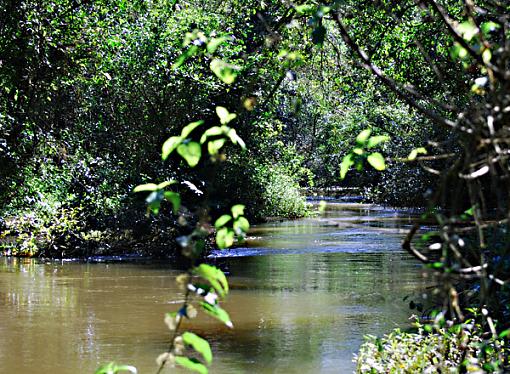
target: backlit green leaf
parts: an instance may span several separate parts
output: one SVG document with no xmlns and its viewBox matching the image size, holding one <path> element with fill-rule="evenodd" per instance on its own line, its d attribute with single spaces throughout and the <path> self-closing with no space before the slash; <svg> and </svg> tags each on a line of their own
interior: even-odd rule
<svg viewBox="0 0 510 374">
<path fill-rule="evenodd" d="M 229 131 L 228 129 L 227 135 L 234 144 L 238 144 L 240 147 L 244 149 L 246 147 L 245 143 L 238 135 L 235 130 L 236 129 L 230 129 Z"/>
<path fill-rule="evenodd" d="M 210 283 L 211 285 L 221 297 L 225 296 L 229 292 L 228 282 L 224 273 L 219 269 L 213 266 L 205 264 L 201 264 L 192 270 L 193 274 L 201 277 Z"/>
<path fill-rule="evenodd" d="M 233 113 L 230 113 L 226 108 L 221 106 L 217 106 L 216 108 L 216 112 L 219 118 L 222 125 L 226 125 L 227 124 L 237 117 L 237 114 Z"/>
<path fill-rule="evenodd" d="M 144 184 L 136 186 L 133 191 L 133 192 L 137 193 L 135 192 L 154 191 L 155 191 L 158 189 L 158 185 L 157 185 L 154 183 L 147 183 L 149 184 Z"/>
<path fill-rule="evenodd" d="M 219 248 L 222 249 L 228 248 L 233 245 L 235 236 L 235 232 L 232 229 L 224 227 L 217 231 L 216 238 L 216 243 Z"/>
<path fill-rule="evenodd" d="M 158 190 L 159 189 L 163 189 L 170 185 L 177 183 L 175 180 L 171 180 L 169 181 L 165 181 L 157 185 Z"/>
<path fill-rule="evenodd" d="M 316 6 L 309 4 L 306 4 L 302 5 L 295 5 L 294 7 L 298 14 L 299 15 L 311 15 L 315 12 L 316 8 Z"/>
<path fill-rule="evenodd" d="M 234 218 L 235 219 L 240 216 L 245 214 L 244 213 L 245 206 L 241 204 L 237 204 L 237 205 L 232 206 L 231 210 Z"/>
<path fill-rule="evenodd" d="M 244 217 L 239 217 L 234 223 L 233 225 L 234 231 L 244 233 L 248 232 L 250 225 L 249 226 L 249 221 Z"/>
<path fill-rule="evenodd" d="M 221 60 L 217 59 L 213 59 L 210 65 L 210 67 L 214 74 L 222 81 L 227 84 L 232 84 L 235 80 L 237 76 L 237 72 L 238 68 L 234 65 L 229 64 Z"/>
<path fill-rule="evenodd" d="M 218 154 L 219 150 L 223 147 L 226 141 L 226 139 L 217 139 L 209 141 L 207 146 L 208 148 L 208 152 L 210 155 L 214 155 Z"/>
<path fill-rule="evenodd" d="M 193 347 L 193 349 L 202 355 L 204 359 L 207 364 L 211 364 L 213 356 L 209 343 L 204 339 L 193 333 L 189 332 L 183 332 L 182 336 L 184 343 Z"/>
<path fill-rule="evenodd" d="M 181 136 L 183 140 L 186 139 L 193 130 L 204 123 L 203 119 L 198 121 L 190 123 L 183 128 L 181 134 Z"/>
<path fill-rule="evenodd" d="M 212 305 L 206 302 L 200 302 L 200 304 L 203 309 L 206 313 L 224 323 L 227 327 L 232 328 L 233 328 L 233 324 L 228 314 L 225 310 L 220 307 L 216 305 Z"/>
<path fill-rule="evenodd" d="M 207 52 L 211 54 L 215 52 L 218 47 L 226 41 L 229 40 L 225 37 L 221 37 L 217 38 L 212 38 L 207 44 Z"/>
<path fill-rule="evenodd" d="M 216 229 L 218 229 L 222 227 L 232 219 L 233 218 L 229 215 L 223 215 L 217 219 L 214 224 Z"/>
<path fill-rule="evenodd" d="M 376 152 L 374 152 L 367 157 L 367 160 L 372 167 L 379 171 L 385 170 L 386 167 L 384 158 L 380 153 Z"/>
<path fill-rule="evenodd" d="M 186 144 L 184 143 L 180 144 L 177 148 L 177 152 L 184 158 L 190 167 L 196 166 L 200 160 L 201 156 L 201 147 L 199 143 L 195 142 L 190 142 Z"/>
<path fill-rule="evenodd" d="M 190 358 L 182 356 L 176 356 L 175 359 L 175 363 L 189 370 L 202 374 L 208 374 L 208 370 L 207 367 L 194 358 Z"/>
<path fill-rule="evenodd" d="M 361 131 L 356 138 L 356 143 L 359 145 L 364 145 L 370 136 L 372 131 L 371 129 L 366 129 L 362 131 Z"/>
<path fill-rule="evenodd" d="M 381 135 L 377 136 L 373 136 L 368 139 L 367 148 L 371 148 L 376 146 L 389 140 L 391 138 L 388 136 L 384 135 Z"/>
<path fill-rule="evenodd" d="M 198 51 L 198 46 L 194 45 L 193 44 L 190 48 L 181 54 L 176 61 L 172 66 L 174 69 L 178 68 L 184 64 L 189 58 L 195 55 Z"/>
<path fill-rule="evenodd" d="M 351 153 L 350 153 L 343 157 L 341 164 L 340 171 L 340 178 L 343 179 L 344 179 L 348 171 L 353 164 L 354 166 L 354 155 Z"/>
<path fill-rule="evenodd" d="M 470 41 L 477 33 L 477 27 L 472 22 L 468 21 L 460 23 L 457 27 L 457 31 L 462 35 L 465 40 Z"/>
<path fill-rule="evenodd" d="M 200 143 L 203 144 L 208 138 L 209 137 L 214 136 L 218 136 L 224 134 L 225 132 L 224 130 L 229 128 L 225 126 L 213 126 L 204 132 L 200 140 Z"/>
<path fill-rule="evenodd" d="M 96 370 L 95 374 L 112 374 L 129 372 L 133 374 L 137 374 L 137 370 L 134 366 L 126 365 L 119 365 L 113 362 L 111 362 L 107 364 L 102 366 Z"/>
<path fill-rule="evenodd" d="M 482 31 L 484 34 L 488 34 L 491 32 L 496 30 L 500 28 L 500 25 L 494 22 L 490 21 L 488 22 L 486 22 L 482 23 L 480 27 Z"/>
<path fill-rule="evenodd" d="M 507 329 L 503 331 L 499 334 L 499 338 L 504 338 L 510 335 L 510 329 Z"/>
<path fill-rule="evenodd" d="M 427 150 L 423 147 L 419 147 L 412 150 L 408 156 L 408 160 L 412 160 L 411 161 L 415 160 L 418 155 L 421 154 L 427 154 Z"/>
<path fill-rule="evenodd" d="M 162 149 L 162 160 L 166 160 L 171 153 L 180 145 L 183 139 L 179 136 L 172 136 L 164 142 Z"/>
<path fill-rule="evenodd" d="M 177 214 L 181 204 L 181 198 L 179 194 L 179 193 L 169 191 L 165 191 L 167 192 L 164 192 L 164 196 L 167 200 L 171 202 L 173 209 L 173 213 L 176 214 Z"/>
</svg>

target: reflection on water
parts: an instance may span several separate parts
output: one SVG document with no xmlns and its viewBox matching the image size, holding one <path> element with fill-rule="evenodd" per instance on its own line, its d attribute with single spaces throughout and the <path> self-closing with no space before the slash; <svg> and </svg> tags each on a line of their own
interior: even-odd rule
<svg viewBox="0 0 510 374">
<path fill-rule="evenodd" d="M 190 328 L 210 339 L 216 358 L 211 373 L 347 373 L 353 370 L 352 358 L 365 334 L 381 334 L 398 325 L 405 325 L 409 313 L 402 298 L 407 294 L 420 293 L 426 285 L 417 263 L 399 249 L 402 228 L 412 220 L 411 215 L 373 206 L 350 204 L 331 204 L 323 217 L 263 225 L 254 228 L 246 245 L 210 260 L 229 272 L 232 291 L 225 306 L 234 321 L 235 329 L 230 330 L 205 317 L 195 320 Z M 165 264 L 126 264 L 40 263 L 29 260 L 0 258 L 0 373 L 91 373 L 100 364 L 113 359 L 138 366 L 140 374 L 155 372 L 155 357 L 165 349 L 168 338 L 162 319 L 165 312 L 173 310 L 183 296 L 175 287 L 174 278 L 178 271 Z"/>
</svg>

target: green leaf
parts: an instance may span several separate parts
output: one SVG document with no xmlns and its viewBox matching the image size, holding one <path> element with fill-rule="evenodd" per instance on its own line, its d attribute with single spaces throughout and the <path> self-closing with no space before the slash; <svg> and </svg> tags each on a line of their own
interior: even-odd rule
<svg viewBox="0 0 510 374">
<path fill-rule="evenodd" d="M 165 141 L 162 147 L 162 160 L 166 160 L 171 153 L 182 143 L 183 138 L 179 136 L 173 136 L 171 137 Z"/>
<path fill-rule="evenodd" d="M 294 7 L 298 15 L 313 15 L 315 12 L 316 7 L 313 5 L 309 4 L 305 4 L 303 5 L 295 5 Z"/>
<path fill-rule="evenodd" d="M 208 152 L 210 155 L 214 155 L 218 154 L 219 150 L 222 148 L 226 141 L 226 139 L 218 139 L 210 141 L 209 141 L 207 146 L 208 148 Z"/>
<path fill-rule="evenodd" d="M 367 157 L 367 160 L 372 167 L 379 171 L 385 170 L 386 167 L 384 157 L 378 152 L 374 152 Z"/>
<path fill-rule="evenodd" d="M 421 154 L 427 154 L 427 150 L 423 147 L 419 147 L 412 150 L 408 156 L 408 160 L 412 160 L 411 161 L 415 160 L 418 155 Z"/>
<path fill-rule="evenodd" d="M 220 249 L 223 249 L 228 248 L 233 245 L 235 236 L 235 231 L 229 228 L 224 227 L 217 231 L 216 238 L 216 243 Z"/>
<path fill-rule="evenodd" d="M 206 302 L 200 302 L 200 304 L 203 309 L 206 313 L 224 323 L 227 327 L 232 328 L 233 328 L 233 325 L 230 318 L 228 314 L 225 310 L 220 307 L 216 305 L 212 305 Z"/>
<path fill-rule="evenodd" d="M 378 136 L 373 136 L 368 139 L 367 148 L 371 148 L 376 146 L 389 140 L 390 138 L 390 137 L 385 135 L 382 135 Z"/>
<path fill-rule="evenodd" d="M 205 264 L 202 264 L 192 270 L 193 274 L 201 277 L 210 283 L 213 288 L 215 289 L 219 296 L 223 297 L 229 292 L 228 282 L 224 273 L 219 269 L 213 266 Z"/>
<path fill-rule="evenodd" d="M 235 219 L 242 215 L 244 215 L 244 212 L 245 206 L 241 204 L 237 204 L 237 205 L 232 206 L 231 210 L 234 218 Z"/>
<path fill-rule="evenodd" d="M 207 137 L 223 135 L 225 133 L 225 129 L 229 129 L 228 127 L 224 126 L 214 126 L 205 131 L 201 137 L 200 142 L 202 144 L 209 138 Z"/>
<path fill-rule="evenodd" d="M 462 35 L 465 40 L 470 41 L 471 41 L 478 31 L 476 25 L 469 21 L 464 21 L 466 22 L 463 22 L 457 26 L 457 31 Z"/>
<path fill-rule="evenodd" d="M 182 356 L 176 356 L 175 358 L 175 362 L 176 364 L 181 366 L 192 371 L 202 374 L 208 374 L 208 370 L 207 367 L 194 358 L 190 358 Z"/>
<path fill-rule="evenodd" d="M 480 27 L 482 31 L 484 34 L 488 34 L 491 32 L 496 30 L 500 28 L 500 25 L 494 22 L 490 21 L 488 22 L 486 22 L 482 23 Z"/>
<path fill-rule="evenodd" d="M 244 217 L 240 217 L 234 222 L 233 226 L 234 230 L 236 233 L 240 231 L 241 233 L 245 233 L 248 232 L 250 225 L 249 226 L 249 221 Z"/>
<path fill-rule="evenodd" d="M 350 153 L 343 157 L 341 164 L 340 171 L 340 178 L 343 180 L 351 166 L 354 165 L 354 155 L 351 153 Z"/>
<path fill-rule="evenodd" d="M 372 131 L 371 129 L 366 129 L 362 131 L 361 131 L 356 138 L 356 143 L 359 145 L 365 145 L 366 142 L 370 136 Z"/>
<path fill-rule="evenodd" d="M 227 135 L 234 144 L 238 144 L 241 148 L 245 149 L 246 146 L 244 141 L 239 137 L 235 130 L 236 129 L 229 129 L 227 133 Z"/>
<path fill-rule="evenodd" d="M 353 147 L 352 153 L 357 154 L 355 155 L 360 155 L 364 154 L 364 150 L 362 148 L 356 147 L 354 149 Z"/>
<path fill-rule="evenodd" d="M 218 116 L 222 125 L 226 125 L 227 124 L 237 117 L 237 114 L 234 113 L 230 113 L 226 108 L 221 106 L 217 106 L 216 109 L 216 113 Z"/>
<path fill-rule="evenodd" d="M 222 227 L 232 219 L 233 218 L 229 215 L 223 215 L 216 220 L 214 225 L 216 229 L 218 229 Z"/>
<path fill-rule="evenodd" d="M 485 64 L 489 64 L 491 60 L 492 56 L 492 53 L 490 49 L 488 48 L 487 48 L 483 51 L 482 56 L 483 61 Z"/>
<path fill-rule="evenodd" d="M 177 148 L 177 152 L 184 158 L 190 167 L 196 166 L 200 160 L 201 156 L 201 147 L 199 143 L 195 142 L 190 142 L 186 144 L 184 143 L 180 144 Z"/>
<path fill-rule="evenodd" d="M 209 343 L 204 339 L 193 333 L 189 332 L 183 332 L 182 336 L 184 343 L 193 347 L 193 349 L 202 355 L 206 363 L 209 365 L 212 363 L 213 355 Z"/>
<path fill-rule="evenodd" d="M 177 181 L 173 180 L 169 180 L 171 181 L 165 181 L 157 185 L 158 190 L 159 189 L 163 189 L 170 185 L 177 183 Z"/>
<path fill-rule="evenodd" d="M 198 46 L 194 45 L 191 45 L 189 49 L 184 52 L 179 56 L 177 60 L 171 67 L 175 69 L 178 68 L 184 64 L 189 58 L 195 55 L 198 51 Z"/>
<path fill-rule="evenodd" d="M 137 370 L 134 366 L 126 365 L 119 365 L 113 362 L 104 365 L 99 368 L 95 371 L 95 374 L 115 374 L 121 372 L 129 372 L 135 374 L 137 374 Z"/>
<path fill-rule="evenodd" d="M 140 192 L 151 191 L 155 191 L 158 189 L 158 185 L 157 185 L 154 183 L 147 183 L 149 184 L 144 184 L 136 186 L 133 191 L 134 192 Z"/>
<path fill-rule="evenodd" d="M 451 55 L 453 59 L 457 59 L 458 58 L 462 60 L 468 57 L 468 51 L 459 44 L 457 43 L 455 43 L 453 47 L 451 49 Z"/>
<path fill-rule="evenodd" d="M 214 74 L 222 81 L 227 84 L 231 84 L 236 80 L 238 67 L 227 63 L 219 59 L 213 59 L 211 62 L 210 67 Z"/>
<path fill-rule="evenodd" d="M 226 41 L 229 39 L 225 37 L 220 37 L 218 38 L 212 38 L 207 44 L 207 52 L 211 54 L 215 52 L 218 47 Z"/>
<path fill-rule="evenodd" d="M 510 335 L 510 329 L 507 329 L 503 331 L 498 335 L 499 337 L 500 338 L 504 338 Z"/>
<path fill-rule="evenodd" d="M 193 130 L 204 123 L 203 119 L 198 121 L 190 123 L 183 128 L 181 133 L 181 137 L 183 140 L 186 139 Z"/>
<path fill-rule="evenodd" d="M 171 202 L 173 209 L 173 213 L 176 214 L 177 214 L 181 204 L 181 198 L 179 193 L 169 191 L 165 191 L 167 192 L 164 192 L 164 196 L 167 200 Z"/>
</svg>

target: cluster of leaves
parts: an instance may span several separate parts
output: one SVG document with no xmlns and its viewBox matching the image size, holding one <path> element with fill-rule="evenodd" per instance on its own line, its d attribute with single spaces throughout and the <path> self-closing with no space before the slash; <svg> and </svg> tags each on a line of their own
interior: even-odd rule
<svg viewBox="0 0 510 374">
<path fill-rule="evenodd" d="M 487 339 L 483 337 L 484 331 L 479 321 L 479 314 L 474 310 L 473 318 L 466 319 L 463 323 L 455 324 L 451 321 L 447 321 L 442 313 L 432 314 L 433 320 L 428 323 L 415 322 L 416 332 L 404 332 L 397 329 L 382 338 L 369 335 L 365 339 L 355 360 L 357 364 L 356 373 L 407 372 L 424 372 L 437 373 L 454 371 L 479 372 L 503 372 L 508 354 L 508 347 L 505 341 L 510 330 L 504 330 L 497 336 Z"/>
<path fill-rule="evenodd" d="M 358 171 L 362 170 L 363 166 L 363 161 L 366 160 L 375 170 L 382 171 L 386 169 L 386 164 L 384 158 L 380 152 L 372 152 L 368 153 L 368 150 L 377 146 L 389 140 L 389 136 L 384 135 L 370 136 L 373 130 L 367 129 L 360 132 L 356 138 L 356 147 L 342 159 L 340 167 L 340 178 L 344 179 L 351 166 L 355 166 Z"/>
</svg>

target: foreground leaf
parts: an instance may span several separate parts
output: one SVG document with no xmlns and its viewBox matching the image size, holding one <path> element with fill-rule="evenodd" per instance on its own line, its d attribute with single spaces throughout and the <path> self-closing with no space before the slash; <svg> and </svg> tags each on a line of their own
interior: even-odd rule
<svg viewBox="0 0 510 374">
<path fill-rule="evenodd" d="M 200 160 L 201 156 L 201 147 L 199 143 L 195 142 L 190 142 L 187 144 L 181 144 L 177 147 L 177 151 L 186 161 L 190 167 L 196 166 Z"/>
<path fill-rule="evenodd" d="M 140 192 L 151 191 L 155 191 L 158 189 L 158 185 L 157 185 L 154 183 L 147 183 L 149 184 L 144 184 L 136 186 L 133 191 L 134 192 Z"/>
<path fill-rule="evenodd" d="M 242 215 L 244 215 L 244 212 L 245 206 L 241 204 L 237 204 L 233 206 L 232 206 L 231 210 L 234 218 L 235 219 Z"/>
<path fill-rule="evenodd" d="M 222 215 L 216 220 L 214 225 L 216 229 L 218 229 L 222 227 L 232 219 L 233 218 L 229 215 Z"/>
<path fill-rule="evenodd" d="M 237 117 L 237 114 L 233 113 L 230 113 L 226 108 L 221 106 L 217 106 L 216 108 L 216 112 L 219 118 L 222 125 L 226 125 L 227 124 Z"/>
<path fill-rule="evenodd" d="M 210 283 L 211 285 L 221 297 L 225 296 L 229 290 L 228 282 L 224 273 L 219 269 L 213 266 L 205 264 L 202 264 L 192 270 L 193 274 L 201 277 Z"/>
<path fill-rule="evenodd" d="M 203 119 L 198 121 L 190 123 L 183 128 L 181 134 L 182 139 L 186 139 L 193 130 L 204 123 Z"/>
<path fill-rule="evenodd" d="M 213 59 L 210 65 L 210 67 L 214 74 L 222 81 L 227 84 L 232 84 L 235 80 L 237 76 L 237 67 L 218 59 Z"/>
<path fill-rule="evenodd" d="M 183 367 L 192 371 L 197 372 L 201 374 L 207 374 L 208 370 L 206 366 L 201 363 L 197 360 L 193 358 L 189 358 L 182 356 L 176 356 L 175 359 L 175 363 Z"/>
<path fill-rule="evenodd" d="M 176 214 L 179 210 L 181 203 L 181 198 L 179 193 L 168 191 L 167 190 L 164 194 L 164 196 L 167 200 L 171 202 L 173 209 L 173 213 Z"/>
<path fill-rule="evenodd" d="M 371 154 L 367 157 L 367 160 L 372 167 L 379 171 L 385 170 L 386 167 L 384 158 L 380 153 L 376 152 Z"/>
<path fill-rule="evenodd" d="M 361 131 L 357 137 L 356 138 L 356 143 L 359 145 L 364 145 L 368 139 L 372 131 L 371 129 L 366 129 L 362 131 Z"/>
<path fill-rule="evenodd" d="M 95 374 L 114 374 L 122 372 L 129 372 L 133 374 L 137 374 L 137 370 L 134 366 L 126 365 L 119 365 L 113 362 L 111 362 L 107 364 L 102 366 L 96 370 Z"/>
<path fill-rule="evenodd" d="M 367 148 L 371 148 L 376 146 L 389 140 L 390 138 L 390 137 L 385 135 L 381 135 L 379 136 L 375 136 L 371 137 L 368 139 Z"/>
<path fill-rule="evenodd" d="M 343 179 L 344 179 L 351 166 L 354 165 L 354 155 L 351 153 L 350 153 L 343 157 L 341 164 L 340 171 L 340 178 Z"/>
<path fill-rule="evenodd" d="M 184 343 L 193 347 L 193 349 L 202 355 L 207 364 L 211 364 L 213 356 L 209 343 L 204 339 L 191 332 L 184 332 L 182 336 Z"/>
<path fill-rule="evenodd" d="M 226 227 L 224 227 L 217 231 L 216 238 L 216 243 L 220 249 L 225 249 L 230 247 L 234 244 L 235 234 L 234 230 L 231 229 Z"/>
<path fill-rule="evenodd" d="M 233 324 L 228 314 L 225 310 L 220 307 L 216 305 L 212 305 L 206 302 L 200 302 L 200 304 L 203 309 L 206 313 L 224 323 L 227 327 L 232 328 L 233 328 Z"/>
<path fill-rule="evenodd" d="M 179 136 L 173 136 L 171 137 L 165 141 L 162 147 L 162 160 L 166 160 L 171 153 L 180 145 L 183 139 Z"/>
</svg>

